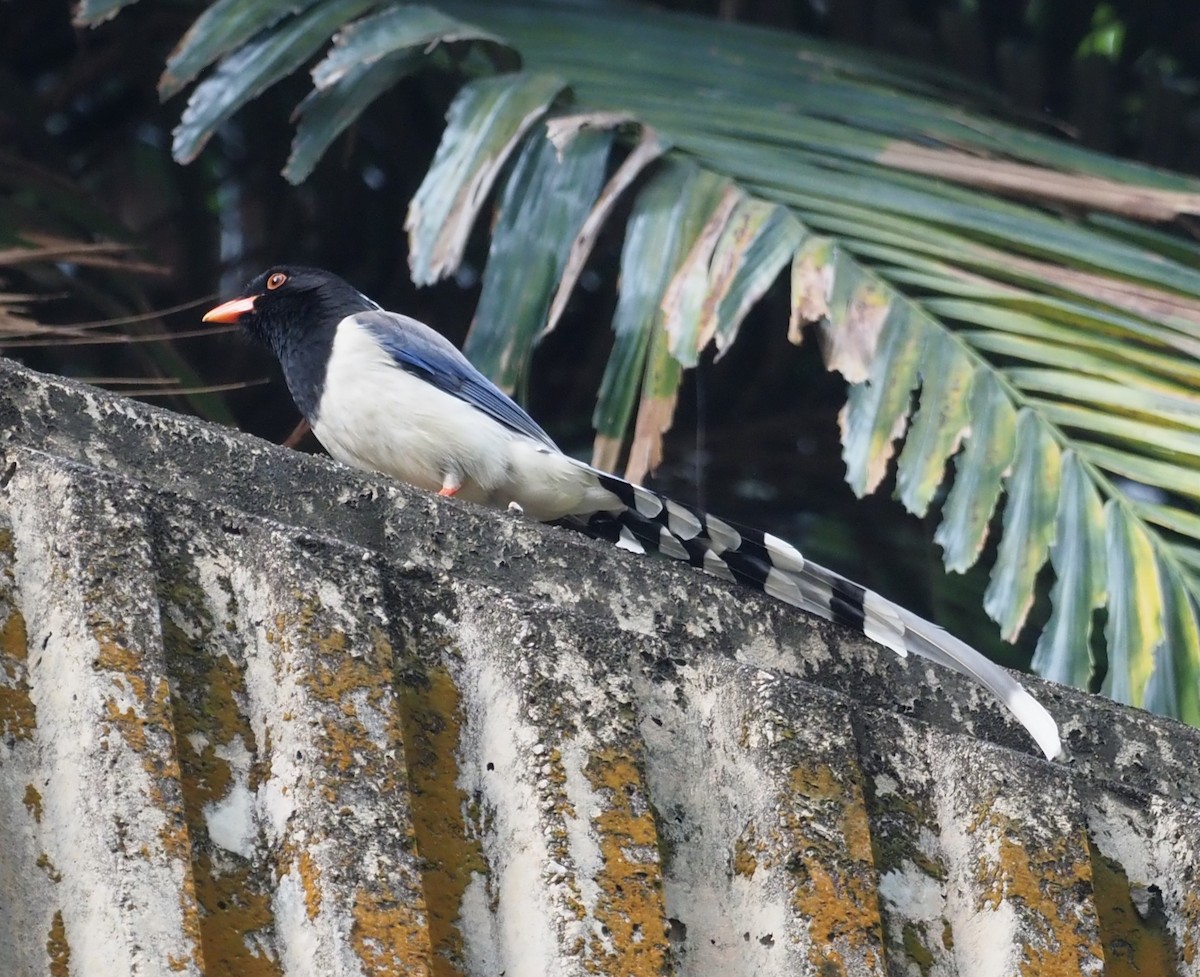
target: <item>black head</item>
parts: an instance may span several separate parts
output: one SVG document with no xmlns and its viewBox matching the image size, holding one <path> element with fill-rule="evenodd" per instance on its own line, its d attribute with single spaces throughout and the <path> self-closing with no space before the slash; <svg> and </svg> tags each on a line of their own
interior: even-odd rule
<svg viewBox="0 0 1200 977">
<path fill-rule="evenodd" d="M 380 307 L 339 277 L 325 270 L 291 265 L 278 265 L 270 268 L 247 284 L 241 297 L 225 302 L 203 316 L 205 322 L 236 323 L 255 339 L 271 347 L 280 359 L 315 333 L 330 333 L 345 316 Z"/>
</svg>

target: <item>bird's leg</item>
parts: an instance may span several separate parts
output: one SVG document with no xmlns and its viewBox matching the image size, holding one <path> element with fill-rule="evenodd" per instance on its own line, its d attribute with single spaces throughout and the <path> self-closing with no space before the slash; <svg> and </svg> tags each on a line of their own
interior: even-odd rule
<svg viewBox="0 0 1200 977">
<path fill-rule="evenodd" d="M 456 495 L 461 488 L 462 484 L 461 477 L 456 473 L 452 471 L 448 471 L 444 474 L 442 486 L 438 493 L 441 497 L 452 497 Z"/>
</svg>

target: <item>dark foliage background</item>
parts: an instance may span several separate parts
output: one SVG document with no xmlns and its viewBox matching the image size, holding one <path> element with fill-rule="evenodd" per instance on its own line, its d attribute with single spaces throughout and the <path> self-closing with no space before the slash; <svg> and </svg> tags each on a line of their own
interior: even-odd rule
<svg viewBox="0 0 1200 977">
<path fill-rule="evenodd" d="M 418 290 L 408 280 L 404 212 L 434 153 L 458 81 L 422 73 L 385 95 L 333 148 L 306 183 L 294 188 L 279 175 L 293 134 L 286 119 L 306 91 L 306 77 L 290 77 L 245 107 L 190 167 L 172 162 L 169 143 L 185 97 L 160 104 L 155 88 L 165 58 L 205 4 L 143 0 L 95 30 L 72 27 L 70 3 L 0 3 L 0 286 L 28 316 L 0 318 L 2 352 L 34 367 L 82 377 L 283 442 L 299 420 L 268 356 L 229 333 L 195 335 L 203 309 L 269 263 L 286 260 L 330 267 L 388 307 L 415 315 L 460 342 L 471 321 L 486 244 L 481 233 L 457 281 Z M 676 0 L 660 6 L 802 30 L 958 69 L 981 103 L 1085 144 L 1193 173 L 1200 169 L 1200 9 L 1171 0 L 1098 3 L 1094 0 L 743 0 Z M 1004 661 L 1027 663 L 1031 642 L 1014 650 L 1002 645 L 978 606 L 979 582 L 944 575 L 931 533 L 882 493 L 857 501 L 828 459 L 838 457 L 836 413 L 844 398 L 842 379 L 825 372 L 812 342 L 796 349 L 769 322 L 787 319 L 787 294 L 780 288 L 752 313 L 738 345 L 718 364 L 706 362 L 688 378 L 658 484 L 671 494 L 791 538 L 813 556 L 926 615 L 935 616 Z M 525 404 L 566 449 L 586 455 L 591 441 L 590 414 L 606 356 L 620 240 L 602 239 L 563 325 L 539 351 Z M 113 321 L 45 338 L 29 320 L 61 326 Z M 129 249 L 94 248 L 97 241 L 126 243 Z M 300 446 L 320 451 L 310 435 Z"/>
</svg>

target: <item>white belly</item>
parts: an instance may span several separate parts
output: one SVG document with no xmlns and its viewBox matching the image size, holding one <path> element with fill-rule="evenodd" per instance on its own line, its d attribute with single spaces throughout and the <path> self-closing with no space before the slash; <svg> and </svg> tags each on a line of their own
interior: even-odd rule
<svg viewBox="0 0 1200 977">
<path fill-rule="evenodd" d="M 335 459 L 358 468 L 381 472 L 427 490 L 438 491 L 450 479 L 462 483 L 457 497 L 480 503 L 505 506 L 514 501 L 532 518 L 544 521 L 570 514 L 620 508 L 619 499 L 600 487 L 586 467 L 515 432 L 459 398 L 442 391 L 398 367 L 389 355 L 358 325 L 343 320 L 334 340 L 317 415 L 312 424 L 314 433 Z"/>
</svg>

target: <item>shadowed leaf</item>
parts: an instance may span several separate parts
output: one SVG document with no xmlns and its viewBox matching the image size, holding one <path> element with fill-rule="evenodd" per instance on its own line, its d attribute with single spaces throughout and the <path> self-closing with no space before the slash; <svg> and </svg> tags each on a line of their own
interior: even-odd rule
<svg viewBox="0 0 1200 977">
<path fill-rule="evenodd" d="M 415 48 L 428 55 L 434 44 L 468 40 L 486 40 L 498 45 L 504 44 L 500 38 L 427 7 L 406 5 L 391 7 L 375 15 L 361 19 L 339 32 L 329 53 L 312 71 L 315 88 L 324 89 L 336 83 L 352 71 L 368 67 L 397 52 Z"/>
<path fill-rule="evenodd" d="M 669 352 L 683 367 L 695 367 L 708 337 L 702 338 L 702 316 L 710 285 L 710 266 L 715 248 L 742 196 L 735 187 L 728 186 L 670 282 L 661 302 L 664 314 L 663 327 L 666 333 Z"/>
<path fill-rule="evenodd" d="M 73 18 L 74 25 L 80 27 L 95 27 L 113 17 L 124 7 L 131 5 L 137 0 L 81 0 L 76 6 Z"/>
<path fill-rule="evenodd" d="M 743 202 L 735 212 L 715 250 L 712 263 L 714 283 L 705 305 L 705 318 L 701 328 L 701 339 L 715 335 L 718 359 L 734 342 L 745 317 L 773 283 L 805 237 L 805 230 L 787 209 L 763 201 L 750 199 Z"/>
<path fill-rule="evenodd" d="M 729 198 L 730 187 L 727 181 L 711 172 L 690 168 L 687 182 L 675 206 L 666 214 L 673 222 L 675 232 L 669 246 L 660 257 L 666 286 L 656 299 L 656 309 L 649 313 L 652 331 L 640 402 L 625 474 L 629 480 L 638 483 L 658 467 L 662 459 L 663 434 L 671 427 L 683 367 L 671 349 L 671 341 L 666 329 L 666 320 L 671 311 L 667 304 L 666 288 L 706 228 L 721 220 L 720 213 Z"/>
<path fill-rule="evenodd" d="M 301 14 L 316 4 L 316 0 L 216 0 L 193 23 L 167 61 L 166 68 L 159 81 L 159 94 L 164 101 L 180 91 L 204 69 L 224 55 L 240 47 L 258 33 L 289 16 Z"/>
<path fill-rule="evenodd" d="M 299 184 L 309 176 L 329 146 L 381 94 L 421 66 L 424 56 L 420 51 L 410 50 L 396 53 L 379 61 L 349 71 L 328 87 L 311 91 L 297 108 L 298 122 L 290 156 L 282 172 L 283 176 L 293 184 Z"/>
<path fill-rule="evenodd" d="M 1164 638 L 1144 692 L 1142 707 L 1162 714 L 1175 716 L 1193 725 L 1200 725 L 1200 643 L 1195 606 L 1189 599 L 1180 573 L 1165 566 L 1160 555 L 1159 573 L 1163 594 L 1162 620 L 1164 628 Z"/>
<path fill-rule="evenodd" d="M 195 88 L 173 134 L 172 154 L 178 162 L 187 163 L 195 159 L 216 129 L 246 103 L 308 61 L 317 50 L 347 18 L 355 17 L 377 4 L 380 0 L 330 0 L 303 15 L 290 20 L 279 28 L 247 43 L 225 59 L 215 72 Z"/>
<path fill-rule="evenodd" d="M 414 283 L 430 285 L 458 268 L 470 229 L 501 167 L 523 135 L 546 110 L 565 83 L 558 77 L 540 74 L 520 73 L 482 79 L 464 86 L 449 110 L 447 127 L 429 172 L 412 200 L 405 225 L 410 237 L 410 266 Z"/>
<path fill-rule="evenodd" d="M 612 132 L 595 130 L 582 133 L 565 147 L 560 158 L 555 146 L 544 134 L 535 130 L 527 139 L 503 191 L 476 314 L 463 351 L 502 388 L 511 392 L 524 380 L 534 341 L 545 325 L 548 306 L 566 260 L 569 247 L 600 192 L 612 140 Z"/>
<path fill-rule="evenodd" d="M 647 399 L 669 397 L 678 381 L 668 360 L 678 365 L 667 348 L 664 334 L 659 340 L 652 363 L 647 359 L 652 337 L 661 331 L 661 302 L 669 282 L 690 245 L 726 188 L 722 180 L 688 165 L 669 164 L 661 168 L 637 196 L 628 225 L 621 260 L 621 287 L 613 322 L 615 341 L 601 386 L 593 419 L 598 434 L 592 463 L 613 471 L 642 380 L 654 377 L 654 387 L 647 386 L 642 393 Z M 642 445 L 649 445 L 664 413 L 647 409 Z M 643 454 L 644 463 L 651 457 L 648 449 Z"/>
</svg>

